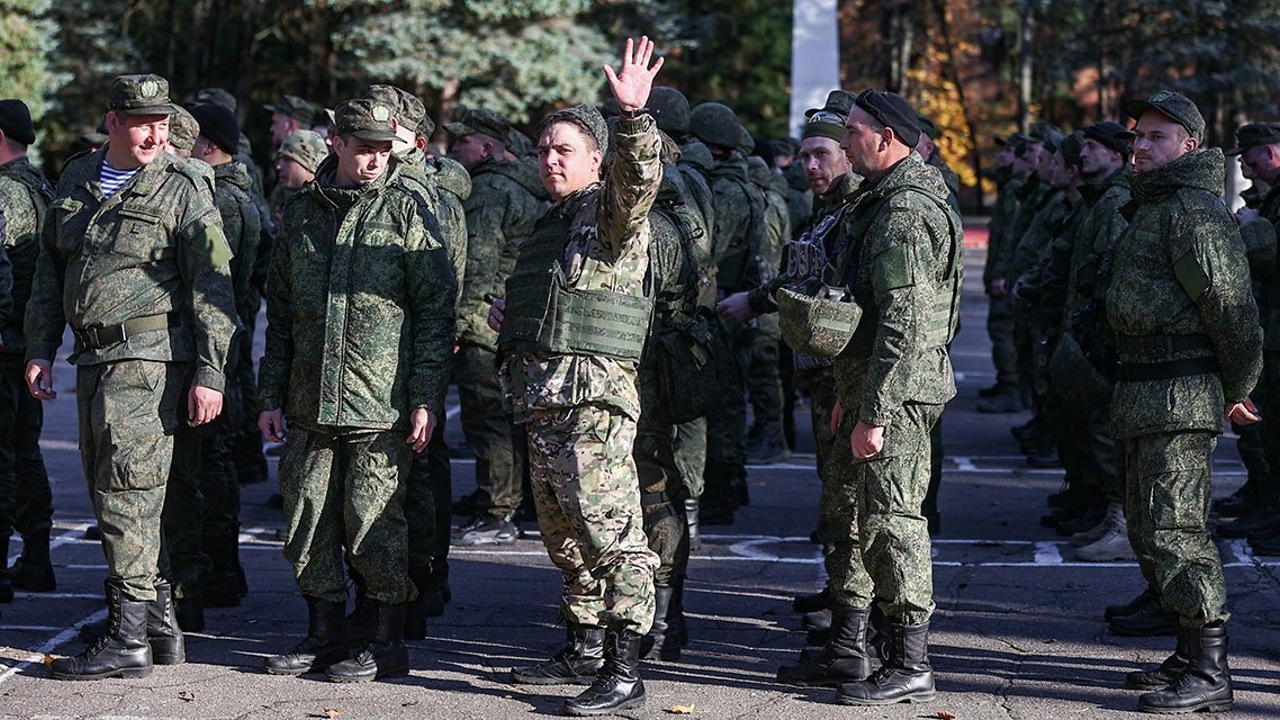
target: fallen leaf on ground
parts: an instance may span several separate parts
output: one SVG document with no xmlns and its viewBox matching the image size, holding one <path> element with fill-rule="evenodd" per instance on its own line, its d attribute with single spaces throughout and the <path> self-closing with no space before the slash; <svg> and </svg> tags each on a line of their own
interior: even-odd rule
<svg viewBox="0 0 1280 720">
<path fill-rule="evenodd" d="M 947 710 L 939 710 L 936 714 L 939 720 L 955 720 L 956 716 L 951 712 Z"/>
<path fill-rule="evenodd" d="M 695 707 L 692 703 L 688 705 L 673 705 L 666 710 L 670 714 L 689 715 L 694 714 Z"/>
<path fill-rule="evenodd" d="M 326 708 L 321 713 L 308 715 L 309 717 L 322 718 L 327 718 L 331 720 L 338 718 L 342 716 L 342 712 L 339 710 L 331 708 Z"/>
<path fill-rule="evenodd" d="M 180 691 L 177 696 L 182 700 L 186 702 L 191 702 L 195 700 L 195 694 L 189 691 Z"/>
<path fill-rule="evenodd" d="M 43 657 L 43 664 L 46 666 L 50 666 L 56 657 L 51 654 L 45 653 Z"/>
<path fill-rule="evenodd" d="M 402 703 L 402 707 L 408 707 L 415 706 L 420 703 L 418 702 L 420 701 L 410 701 Z"/>
</svg>

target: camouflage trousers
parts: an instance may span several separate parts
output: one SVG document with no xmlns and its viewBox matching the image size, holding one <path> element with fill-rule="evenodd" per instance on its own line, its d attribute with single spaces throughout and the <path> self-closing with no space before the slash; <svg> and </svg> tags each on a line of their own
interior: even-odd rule
<svg viewBox="0 0 1280 720">
<path fill-rule="evenodd" d="M 413 453 L 405 441 L 405 429 L 337 434 L 292 425 L 279 466 L 279 480 L 289 531 L 283 554 L 292 563 L 300 592 L 305 596 L 333 602 L 346 602 L 347 591 L 343 557 L 364 580 L 368 597 L 386 604 L 400 604 L 414 600 L 417 592 L 408 575 L 407 529 L 404 508 L 406 480 Z"/>
<path fill-rule="evenodd" d="M 828 479 L 824 486 L 821 510 L 830 545 L 825 560 L 834 605 L 868 608 L 873 601 L 882 606 L 888 619 L 912 626 L 928 622 L 934 610 L 930 537 L 922 506 L 930 480 L 931 430 L 941 417 L 942 405 L 911 404 L 901 407 L 885 430 L 883 451 L 867 461 L 854 459 L 848 442 L 857 419 L 856 409 L 847 411 L 837 433 L 828 468 Z"/>
<path fill-rule="evenodd" d="M 746 374 L 746 387 L 753 418 L 750 435 L 766 441 L 781 440 L 783 404 L 782 385 L 779 366 L 779 347 L 781 332 L 777 315 L 771 314 L 757 318 L 757 328 L 748 330 L 743 339 Z"/>
<path fill-rule="evenodd" d="M 527 424 L 531 485 L 543 541 L 551 560 L 563 573 L 562 614 L 576 623 L 589 626 L 620 625 L 641 635 L 649 632 L 654 611 L 654 574 L 659 559 L 648 547 L 644 532 L 637 471 L 632 457 L 636 422 L 617 412 L 596 405 L 535 412 Z"/>
<path fill-rule="evenodd" d="M 43 423 L 43 404 L 31 396 L 27 389 L 24 377 L 25 365 L 22 355 L 2 355 L 0 359 L 0 437 L 5 439 L 0 445 L 0 538 L 9 538 L 14 530 L 24 535 L 48 531 L 52 526 L 53 505 L 49 479 L 39 444 Z"/>
<path fill-rule="evenodd" d="M 242 303 L 237 303 L 237 310 L 244 327 L 244 333 L 239 335 L 234 347 L 236 354 L 233 373 L 237 399 L 229 410 L 236 410 L 229 416 L 230 424 L 228 441 L 235 470 L 241 483 L 266 482 L 269 478 L 269 471 L 263 445 L 263 438 L 256 424 L 259 414 L 257 381 L 254 369 L 253 340 L 260 304 L 260 298 L 255 288 Z"/>
<path fill-rule="evenodd" d="M 830 426 L 831 418 L 837 398 L 834 378 L 828 366 L 805 371 L 799 371 L 800 379 L 808 388 L 809 395 L 810 415 L 816 450 L 816 469 L 823 488 L 823 500 L 820 500 L 820 507 L 824 506 L 829 474 L 829 463 L 835 439 Z M 831 545 L 830 537 L 839 530 L 826 527 L 827 513 L 820 512 L 817 530 L 819 538 L 827 547 Z"/>
<path fill-rule="evenodd" d="M 160 522 L 173 453 L 174 435 L 180 424 L 185 424 L 185 394 L 189 366 L 185 363 L 136 360 L 127 360 L 77 367 L 77 401 L 81 458 L 107 561 L 108 583 L 118 587 L 129 601 L 148 602 L 155 598 L 155 585 L 161 570 L 162 531 Z"/>
<path fill-rule="evenodd" d="M 1207 529 L 1211 498 L 1211 461 L 1217 438 L 1212 432 L 1187 431 L 1144 435 L 1124 439 L 1127 489 L 1126 504 L 1129 538 L 1145 578 L 1159 591 L 1164 608 L 1179 615 L 1182 626 L 1192 628 L 1228 620 L 1225 585 L 1220 554 Z"/>
<path fill-rule="evenodd" d="M 992 344 L 992 358 L 996 373 L 997 384 L 1011 388 L 1020 387 L 1020 380 L 1013 314 L 1006 297 L 990 299 L 987 325 L 988 335 Z"/>
<path fill-rule="evenodd" d="M 476 504 L 477 513 L 499 518 L 511 516 L 522 500 L 526 461 L 526 441 L 523 428 L 513 422 L 512 416 L 504 408 L 502 392 L 496 369 L 496 353 L 485 348 L 470 344 L 462 345 L 454 356 L 454 377 L 459 393 L 461 426 L 465 437 L 476 458 L 475 473 L 476 486 L 480 492 Z"/>
<path fill-rule="evenodd" d="M 704 417 L 675 426 L 675 436 L 673 442 L 675 461 L 684 489 L 685 495 L 690 498 L 700 498 L 703 493 L 705 481 L 704 474 L 707 458 L 707 423 Z"/>
<path fill-rule="evenodd" d="M 672 587 L 685 577 L 689 555 L 688 528 L 683 506 L 684 489 L 674 451 L 675 430 L 671 425 L 646 420 L 647 415 L 641 415 L 633 448 L 633 457 L 637 469 L 644 526 L 649 548 L 658 556 L 659 563 L 654 576 L 655 586 Z"/>
</svg>

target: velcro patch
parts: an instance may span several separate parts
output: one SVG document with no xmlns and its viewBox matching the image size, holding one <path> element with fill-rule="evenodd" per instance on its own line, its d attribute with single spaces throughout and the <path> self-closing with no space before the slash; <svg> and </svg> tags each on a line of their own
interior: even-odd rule
<svg viewBox="0 0 1280 720">
<path fill-rule="evenodd" d="M 1209 287 L 1209 278 L 1199 263 L 1193 252 L 1189 252 L 1174 262 L 1173 267 L 1175 277 L 1193 301 L 1197 300 Z"/>
<path fill-rule="evenodd" d="M 221 229 L 214 225 L 208 225 L 193 239 L 193 250 L 200 256 L 206 259 L 212 267 L 220 267 L 227 264 L 233 258 L 233 253 Z"/>
<path fill-rule="evenodd" d="M 900 243 L 892 246 L 875 258 L 872 276 L 872 284 L 875 289 L 882 292 L 908 286 L 913 284 L 911 253 L 910 245 Z"/>
</svg>

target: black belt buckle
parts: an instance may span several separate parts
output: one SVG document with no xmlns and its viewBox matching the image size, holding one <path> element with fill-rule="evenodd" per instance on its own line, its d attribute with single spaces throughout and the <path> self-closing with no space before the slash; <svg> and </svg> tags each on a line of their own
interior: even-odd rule
<svg viewBox="0 0 1280 720">
<path fill-rule="evenodd" d="M 128 337 L 122 325 L 116 325 L 109 327 L 89 327 L 76 333 L 79 337 L 83 345 L 92 350 L 100 349 L 109 345 L 122 342 Z"/>
</svg>

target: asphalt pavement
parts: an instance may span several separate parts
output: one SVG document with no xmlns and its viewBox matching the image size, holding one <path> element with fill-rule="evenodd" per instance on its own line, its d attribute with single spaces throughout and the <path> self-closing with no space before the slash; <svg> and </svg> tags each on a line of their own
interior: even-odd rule
<svg viewBox="0 0 1280 720">
<path fill-rule="evenodd" d="M 941 494 L 942 534 L 934 540 L 935 613 L 931 648 L 939 693 L 933 703 L 865 709 L 835 705 L 833 689 L 795 689 L 774 682 L 777 666 L 794 661 L 806 642 L 790 599 L 824 584 L 819 547 L 810 543 L 819 492 L 806 407 L 798 408 L 799 449 L 789 462 L 749 470 L 751 501 L 731 527 L 706 528 L 703 549 L 691 559 L 686 601 L 691 640 L 678 662 L 645 664 L 648 706 L 624 717 L 659 719 L 689 709 L 700 718 L 1106 718 L 1136 715 L 1136 693 L 1122 689 L 1123 673 L 1162 660 L 1173 647 L 1173 638 L 1119 638 L 1108 633 L 1100 616 L 1104 605 L 1133 598 L 1144 586 L 1134 563 L 1077 563 L 1066 540 L 1038 523 L 1048 494 L 1060 487 L 1061 471 L 1027 469 L 1008 430 L 1028 415 L 977 415 L 977 390 L 993 381 L 979 278 L 983 250 L 970 251 L 961 329 L 952 354 L 960 390 L 944 416 L 947 455 Z M 514 686 L 507 681 L 510 667 L 544 659 L 563 642 L 563 628 L 555 625 L 560 577 L 548 560 L 531 522 L 516 545 L 452 551 L 452 604 L 429 627 L 429 639 L 410 642 L 412 671 L 409 677 L 355 686 L 325 682 L 321 676 L 279 677 L 260 673 L 262 657 L 290 649 L 306 631 L 306 612 L 277 538 L 284 518 L 265 503 L 275 483 L 244 486 L 242 552 L 251 592 L 239 608 L 207 610 L 207 631 L 187 636 L 187 665 L 158 668 L 148 679 L 66 683 L 49 677 L 46 658 L 80 652 L 78 626 L 104 617 L 101 584 L 105 567 L 99 544 L 82 538 L 93 518 L 77 451 L 73 369 L 61 362 L 54 369 L 59 398 L 48 405 L 43 446 L 53 483 L 57 510 L 53 556 L 60 585 L 55 593 L 21 593 L 0 612 L 0 718 L 237 718 L 260 720 L 283 718 L 430 718 L 500 720 L 558 715 L 561 702 L 578 688 Z M 1277 559 L 1254 557 L 1242 541 L 1221 543 L 1233 617 L 1230 626 L 1237 718 L 1280 718 L 1280 625 Z M 1215 460 L 1216 495 L 1228 494 L 1244 481 L 1232 438 L 1224 435 Z M 455 497 L 473 488 L 473 460 L 454 460 Z M 462 443 L 456 419 L 447 426 L 451 444 Z M 15 538 L 10 561 L 22 550 Z"/>
</svg>

